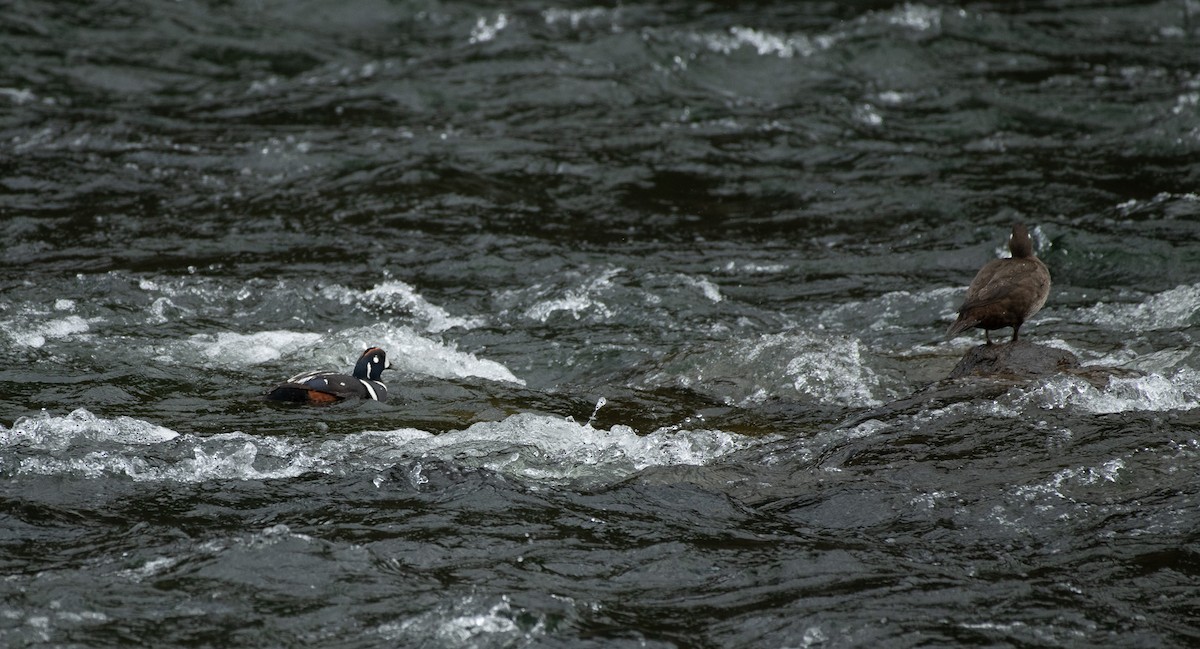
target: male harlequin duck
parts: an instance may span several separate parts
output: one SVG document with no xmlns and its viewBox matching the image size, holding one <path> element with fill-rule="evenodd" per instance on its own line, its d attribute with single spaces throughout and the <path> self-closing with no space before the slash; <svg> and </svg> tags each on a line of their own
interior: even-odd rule
<svg viewBox="0 0 1200 649">
<path fill-rule="evenodd" d="M 958 312 L 958 317 L 948 330 L 947 337 L 951 337 L 968 328 L 975 327 L 984 329 L 986 344 L 991 345 L 989 330 L 1013 327 L 1012 342 L 1017 341 L 1020 325 L 1042 308 L 1048 297 L 1051 281 L 1048 269 L 1034 254 L 1032 238 L 1023 224 L 1014 224 L 1009 242 L 1012 258 L 993 260 L 984 265 L 971 282 L 964 301 Z"/>
<path fill-rule="evenodd" d="M 363 351 L 351 375 L 332 372 L 315 371 L 299 374 L 272 388 L 264 397 L 269 400 L 323 404 L 333 403 L 347 399 L 371 399 L 385 402 L 388 388 L 379 380 L 383 371 L 391 367 L 384 351 L 376 346 Z"/>
</svg>

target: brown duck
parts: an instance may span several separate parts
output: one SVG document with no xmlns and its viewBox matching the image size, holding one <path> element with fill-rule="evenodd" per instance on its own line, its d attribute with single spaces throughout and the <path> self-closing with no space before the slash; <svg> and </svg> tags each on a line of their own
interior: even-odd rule
<svg viewBox="0 0 1200 649">
<path fill-rule="evenodd" d="M 1048 269 L 1034 254 L 1032 238 L 1024 225 L 1015 223 L 1008 244 L 1013 257 L 992 260 L 983 266 L 969 285 L 965 299 L 958 312 L 958 317 L 948 330 L 947 337 L 952 337 L 964 330 L 975 327 L 984 329 L 987 344 L 991 345 L 989 330 L 1013 327 L 1012 341 L 1017 341 L 1020 325 L 1042 308 L 1048 297 L 1051 281 Z"/>
</svg>

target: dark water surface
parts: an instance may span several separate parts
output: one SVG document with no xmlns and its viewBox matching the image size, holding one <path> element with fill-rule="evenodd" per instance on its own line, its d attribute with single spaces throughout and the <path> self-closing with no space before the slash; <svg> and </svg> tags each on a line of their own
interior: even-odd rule
<svg viewBox="0 0 1200 649">
<path fill-rule="evenodd" d="M 1200 3 L 1185 1 L 930 4 L 877 2 L 537 4 L 492 5 L 398 0 L 68 3 L 18 0 L 0 8 L 0 646 L 209 647 L 1194 647 L 1200 644 Z M 941 340 L 973 272 L 1002 249 L 1015 219 L 1027 221 L 1056 282 L 1049 302 L 1022 336 L 1128 372 L 1103 381 L 1065 375 L 1026 382 L 940 382 L 980 334 Z M 385 346 L 394 363 L 391 401 L 295 409 L 257 399 L 272 383 L 309 367 L 347 369 L 366 345 Z"/>
</svg>

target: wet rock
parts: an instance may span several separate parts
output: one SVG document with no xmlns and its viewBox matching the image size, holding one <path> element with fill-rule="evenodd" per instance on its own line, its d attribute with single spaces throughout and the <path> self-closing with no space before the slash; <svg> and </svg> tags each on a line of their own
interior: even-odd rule
<svg viewBox="0 0 1200 649">
<path fill-rule="evenodd" d="M 871 409 L 854 413 L 841 422 L 835 429 L 845 430 L 873 422 L 890 422 L 897 418 L 940 409 L 955 404 L 981 400 L 994 401 L 1001 398 L 1011 389 L 1054 374 L 1063 373 L 1084 379 L 1099 389 L 1104 389 L 1111 379 L 1144 376 L 1142 372 L 1130 369 L 1095 365 L 1081 365 L 1077 357 L 1068 351 L 1022 341 L 980 346 L 969 349 L 947 378 L 932 382 L 910 395 Z M 851 458 L 857 446 L 851 444 L 837 446 L 822 457 L 821 463 L 836 466 L 848 466 L 852 464 Z M 958 380 L 965 378 L 978 380 Z"/>
<path fill-rule="evenodd" d="M 1003 344 L 979 345 L 969 350 L 950 373 L 950 379 L 970 376 L 997 376 L 1017 378 L 1033 377 L 1077 370 L 1081 367 L 1077 357 L 1068 351 L 1018 340 Z"/>
</svg>

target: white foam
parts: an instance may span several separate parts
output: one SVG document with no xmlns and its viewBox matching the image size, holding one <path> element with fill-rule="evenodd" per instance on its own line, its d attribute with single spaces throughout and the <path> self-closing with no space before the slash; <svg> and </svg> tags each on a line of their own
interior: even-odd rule
<svg viewBox="0 0 1200 649">
<path fill-rule="evenodd" d="M 411 436 L 391 452 L 376 448 L 381 457 L 417 455 L 423 457 L 465 463 L 519 477 L 542 481 L 615 480 L 652 466 L 703 465 L 755 443 L 751 438 L 721 431 L 702 429 L 691 430 L 661 429 L 645 436 L 639 435 L 627 426 L 617 425 L 606 431 L 565 419 L 523 412 L 498 422 L 477 423 L 466 429 L 428 437 Z"/>
<path fill-rule="evenodd" d="M 881 389 L 879 377 L 866 363 L 861 343 L 854 337 L 800 331 L 765 335 L 750 340 L 733 340 L 721 347 L 701 349 L 684 354 L 679 360 L 666 364 L 663 370 L 649 377 L 650 382 L 672 384 L 720 396 L 730 402 L 745 405 L 780 397 L 833 403 L 852 406 L 875 406 L 881 403 L 874 394 Z"/>
<path fill-rule="evenodd" d="M 874 331 L 892 331 L 919 326 L 927 326 L 931 314 L 940 312 L 944 321 L 948 323 L 953 321 L 956 309 L 964 291 L 959 287 L 941 287 L 918 292 L 902 291 L 889 292 L 863 301 L 846 302 L 826 310 L 818 316 L 818 322 L 827 327 L 834 329 L 853 331 L 869 330 Z"/>
<path fill-rule="evenodd" d="M 1197 209 L 1196 203 L 1200 203 L 1200 194 L 1195 193 L 1175 194 L 1168 192 L 1160 192 L 1151 198 L 1139 201 L 1138 199 L 1130 199 L 1114 206 L 1120 213 L 1127 216 L 1139 210 L 1151 208 L 1158 208 L 1169 218 L 1180 218 L 1195 216 Z M 1200 97 L 1196 92 L 1180 97 Z M 1182 107 L 1177 105 L 1176 110 Z"/>
<path fill-rule="evenodd" d="M 454 345 L 434 341 L 423 337 L 405 328 L 388 328 L 382 335 L 377 337 L 378 344 L 386 350 L 393 368 L 440 378 L 460 378 L 475 377 L 525 386 L 525 381 L 514 375 L 509 369 L 499 362 L 479 358 L 474 354 L 457 350 Z"/>
<path fill-rule="evenodd" d="M 942 9 L 918 4 L 907 3 L 901 7 L 883 12 L 872 12 L 855 21 L 855 30 L 812 35 L 804 34 L 787 34 L 742 26 L 732 26 L 724 33 L 703 33 L 694 36 L 706 49 L 723 54 L 730 54 L 744 49 L 751 50 L 760 56 L 770 56 L 786 59 L 810 56 L 829 49 L 846 39 L 854 37 L 854 31 L 880 24 L 896 26 L 920 32 L 936 32 L 941 29 L 943 17 Z"/>
<path fill-rule="evenodd" d="M 1098 388 L 1082 378 L 1071 376 L 1056 376 L 1026 393 L 1018 401 L 1049 409 L 1074 408 L 1093 413 L 1101 414 L 1131 411 L 1159 411 L 1191 409 L 1200 407 L 1200 373 L 1190 368 L 1179 369 L 1170 379 L 1156 374 L 1132 378 L 1111 378 L 1103 388 Z"/>
<path fill-rule="evenodd" d="M 177 432 L 149 422 L 125 416 L 107 419 L 95 415 L 80 407 L 64 417 L 57 417 L 44 412 L 34 416 L 17 418 L 11 429 L 0 427 L 0 447 L 18 446 L 35 449 L 60 451 L 82 442 L 108 442 L 127 445 L 141 445 L 156 444 L 174 439 L 179 436 Z"/>
<path fill-rule="evenodd" d="M 148 310 L 149 316 L 147 322 L 153 324 L 163 324 L 173 319 L 179 320 L 194 314 L 193 310 L 177 306 L 170 298 L 163 296 L 154 299 Z"/>
<path fill-rule="evenodd" d="M 26 457 L 21 462 L 17 472 L 50 475 L 66 474 L 94 478 L 106 475 L 125 475 L 137 481 L 160 481 L 190 483 L 212 480 L 253 480 L 291 478 L 325 467 L 323 459 L 304 452 L 302 446 L 274 437 L 257 437 L 238 432 L 204 437 L 187 435 L 152 442 L 160 445 L 154 452 L 154 462 L 147 461 L 139 449 L 131 447 L 115 450 L 93 451 L 69 457 L 59 455 Z"/>
<path fill-rule="evenodd" d="M 570 313 L 577 321 L 586 311 L 594 311 L 598 317 L 605 319 L 612 316 L 612 312 L 598 296 L 613 288 L 613 278 L 625 270 L 620 268 L 611 268 L 603 271 L 598 275 L 588 280 L 580 286 L 567 289 L 564 293 L 558 296 L 539 301 L 528 308 L 524 313 L 525 317 L 544 323 L 555 313 L 564 311 Z M 529 290 L 536 291 L 543 291 L 542 287 L 536 285 Z"/>
<path fill-rule="evenodd" d="M 854 107 L 851 112 L 851 117 L 856 121 L 864 125 L 872 127 L 878 127 L 883 125 L 884 119 L 876 107 L 869 103 L 863 103 Z"/>
<path fill-rule="evenodd" d="M 896 106 L 904 104 L 908 102 L 914 98 L 915 93 L 890 90 L 878 92 L 876 96 L 879 102 L 891 106 Z"/>
<path fill-rule="evenodd" d="M 321 335 L 315 333 L 274 330 L 244 334 L 225 332 L 214 334 L 195 334 L 188 339 L 188 343 L 192 346 L 205 358 L 219 366 L 232 367 L 258 364 L 274 360 L 299 349 L 314 344 L 321 339 Z"/>
<path fill-rule="evenodd" d="M 751 49 L 760 56 L 775 56 L 781 58 L 806 57 L 831 46 L 836 40 L 831 37 L 810 38 L 806 35 L 781 35 L 766 31 L 740 26 L 732 26 L 723 34 L 701 34 L 696 36 L 707 49 L 724 54 L 729 54 L 743 48 Z"/>
<path fill-rule="evenodd" d="M 414 314 L 425 321 L 425 330 L 432 332 L 442 332 L 452 328 L 473 329 L 486 323 L 485 318 L 452 316 L 444 309 L 429 302 L 411 285 L 399 280 L 392 280 L 377 285 L 367 291 L 359 291 L 334 284 L 321 290 L 321 296 L 349 305 L 359 305 L 377 308 L 389 313 L 404 311 Z"/>
<path fill-rule="evenodd" d="M 494 20 L 490 21 L 484 17 L 479 17 L 474 27 L 471 31 L 469 39 L 469 43 L 474 44 L 484 43 L 494 40 L 500 32 L 507 28 L 508 24 L 508 17 L 505 13 L 501 12 L 496 15 Z"/>
<path fill-rule="evenodd" d="M 1130 349 L 1118 349 L 1098 358 L 1092 363 L 1103 366 L 1116 366 L 1129 368 L 1152 374 L 1167 374 L 1180 367 L 1188 365 L 1197 352 L 1192 349 L 1161 349 L 1142 354 Z"/>
<path fill-rule="evenodd" d="M 48 341 L 65 339 L 75 335 L 88 332 L 90 328 L 89 321 L 77 315 L 73 315 L 41 321 L 32 320 L 39 314 L 35 313 L 30 313 L 19 319 L 0 322 L 0 330 L 7 334 L 17 345 L 32 348 L 42 348 Z"/>
<path fill-rule="evenodd" d="M 1193 325 L 1200 308 L 1200 284 L 1179 286 L 1159 294 L 1151 296 L 1137 304 L 1111 304 L 1099 303 L 1091 307 L 1079 310 L 1075 316 L 1077 320 L 1123 331 L 1136 331 L 1183 328 Z"/>
<path fill-rule="evenodd" d="M 411 458 L 433 459 L 497 471 L 517 478 L 554 482 L 584 480 L 611 482 L 651 466 L 703 465 L 755 443 L 753 439 L 723 431 L 664 429 L 642 437 L 624 425 L 605 430 L 546 415 L 518 414 L 498 422 L 478 423 L 464 430 L 436 435 L 415 429 L 363 432 L 333 439 L 315 440 L 306 435 L 292 437 L 262 436 L 239 432 L 210 435 L 183 434 L 127 417 L 106 421 L 80 410 L 67 417 L 42 417 L 19 420 L 11 431 L 0 428 L 2 446 L 21 445 L 27 449 L 51 451 L 22 457 L 17 473 L 83 476 L 123 475 L 137 481 L 200 482 L 211 480 L 256 480 L 293 478 L 309 473 L 341 473 L 357 471 L 383 471 Z M 80 438 L 112 442 L 102 450 L 71 450 L 82 443 Z M 417 487 L 424 482 L 419 463 L 406 478 Z"/>
<path fill-rule="evenodd" d="M 0 97 L 6 97 L 14 103 L 19 105 L 35 101 L 39 97 L 27 88 L 0 87 Z"/>
<path fill-rule="evenodd" d="M 1049 495 L 1059 498 L 1069 498 L 1064 492 L 1075 486 L 1088 486 L 1103 482 L 1116 482 L 1121 471 L 1126 468 L 1125 459 L 1115 458 L 1093 468 L 1084 466 L 1066 468 L 1057 472 L 1044 482 L 1035 484 L 1016 487 L 1014 491 L 1017 496 L 1030 501 Z"/>
<path fill-rule="evenodd" d="M 750 261 L 728 261 L 723 266 L 714 267 L 713 272 L 735 275 L 740 274 L 774 274 L 781 273 L 789 269 L 788 264 L 778 263 L 758 263 Z"/>
<path fill-rule="evenodd" d="M 595 310 L 603 319 L 613 315 L 604 304 L 595 300 L 583 293 L 573 292 L 563 297 L 538 302 L 525 311 L 525 317 L 544 323 L 556 312 L 569 312 L 576 320 L 580 319 L 582 313 L 590 309 Z"/>
<path fill-rule="evenodd" d="M 280 330 L 242 334 L 230 332 L 192 335 L 184 345 L 157 349 L 159 356 L 177 363 L 224 367 L 242 367 L 276 360 L 283 357 L 295 358 L 296 372 L 311 369 L 324 369 L 348 372 L 364 349 L 378 345 L 386 351 L 392 367 L 401 372 L 444 378 L 464 378 L 473 377 L 525 386 L 525 382 L 500 363 L 457 350 L 454 345 L 428 339 L 406 327 L 379 324 L 349 329 L 326 335 Z"/>
<path fill-rule="evenodd" d="M 552 8 L 541 11 L 543 19 L 547 25 L 569 24 L 572 29 L 577 29 L 586 24 L 604 22 L 614 31 L 619 31 L 619 26 L 615 19 L 615 11 L 607 8 L 590 8 L 579 10 L 573 10 Z"/>
<path fill-rule="evenodd" d="M 381 625 L 375 631 L 391 642 L 399 642 L 402 646 L 427 644 L 432 638 L 438 646 L 457 647 L 505 646 L 525 646 L 533 637 L 545 635 L 544 614 L 514 609 L 507 595 L 496 597 L 479 597 L 471 595 L 405 620 Z M 524 631 L 515 619 L 519 617 L 524 618 L 537 617 L 537 622 Z"/>
<path fill-rule="evenodd" d="M 932 510 L 948 502 L 953 503 L 955 499 L 959 496 L 958 492 L 950 491 L 935 490 L 930 492 L 922 492 L 908 500 L 911 506 L 927 510 Z"/>
<path fill-rule="evenodd" d="M 199 277 L 190 277 L 185 279 L 165 278 L 153 279 L 143 278 L 137 279 L 137 286 L 152 299 L 148 310 L 151 322 L 160 323 L 189 317 L 198 314 L 214 318 L 225 318 L 230 315 L 243 316 L 261 311 L 271 318 L 282 312 L 306 310 L 322 300 L 329 300 L 375 313 L 411 315 L 417 326 L 426 331 L 439 332 L 454 328 L 471 329 L 485 324 L 487 319 L 477 316 L 455 316 L 424 298 L 415 287 L 400 280 L 383 281 L 363 291 L 333 283 L 318 290 L 307 284 L 295 285 L 281 280 L 274 283 L 257 281 L 231 286 L 216 280 Z M 306 321 L 298 315 L 297 320 Z"/>
<path fill-rule="evenodd" d="M 302 451 L 288 441 L 247 435 L 239 432 L 203 439 L 191 438 L 193 455 L 166 469 L 148 467 L 144 470 L 129 474 L 136 479 L 187 482 L 199 482 L 224 479 L 248 479 L 252 480 L 294 478 L 314 470 L 323 464 L 320 460 Z M 257 466 L 260 451 L 266 451 L 265 457 L 272 459 L 270 468 Z"/>
<path fill-rule="evenodd" d="M 706 299 L 714 303 L 722 301 L 723 297 L 718 286 L 710 280 L 704 277 L 695 277 L 683 275 L 681 277 L 683 282 L 700 290 Z"/>
<path fill-rule="evenodd" d="M 544 323 L 569 317 L 575 320 L 602 322 L 628 318 L 643 322 L 648 318 L 657 319 L 661 326 L 672 327 L 677 309 L 693 309 L 697 304 L 697 294 L 709 303 L 716 304 L 725 299 L 718 284 L 704 275 L 676 273 L 657 274 L 653 273 L 636 278 L 624 275 L 626 269 L 618 267 L 566 271 L 549 277 L 544 281 L 519 289 L 498 292 L 495 297 L 503 315 L 514 314 L 524 318 Z"/>
<path fill-rule="evenodd" d="M 833 339 L 830 346 L 800 351 L 789 361 L 786 369 L 793 377 L 793 386 L 797 392 L 812 395 L 823 401 L 831 401 L 845 405 L 866 406 L 876 406 L 882 402 L 872 396 L 873 389 L 879 386 L 878 378 L 865 364 L 861 351 L 861 346 L 857 338 Z"/>
<path fill-rule="evenodd" d="M 145 562 L 139 567 L 118 571 L 118 574 L 135 582 L 140 582 L 148 578 L 153 578 L 177 565 L 180 559 L 168 557 L 158 557 Z"/>
<path fill-rule="evenodd" d="M 890 24 L 901 26 L 919 31 L 940 30 L 942 18 L 942 9 L 935 7 L 929 7 L 924 5 L 907 3 L 902 7 L 888 11 L 882 14 L 885 20 Z"/>
</svg>

